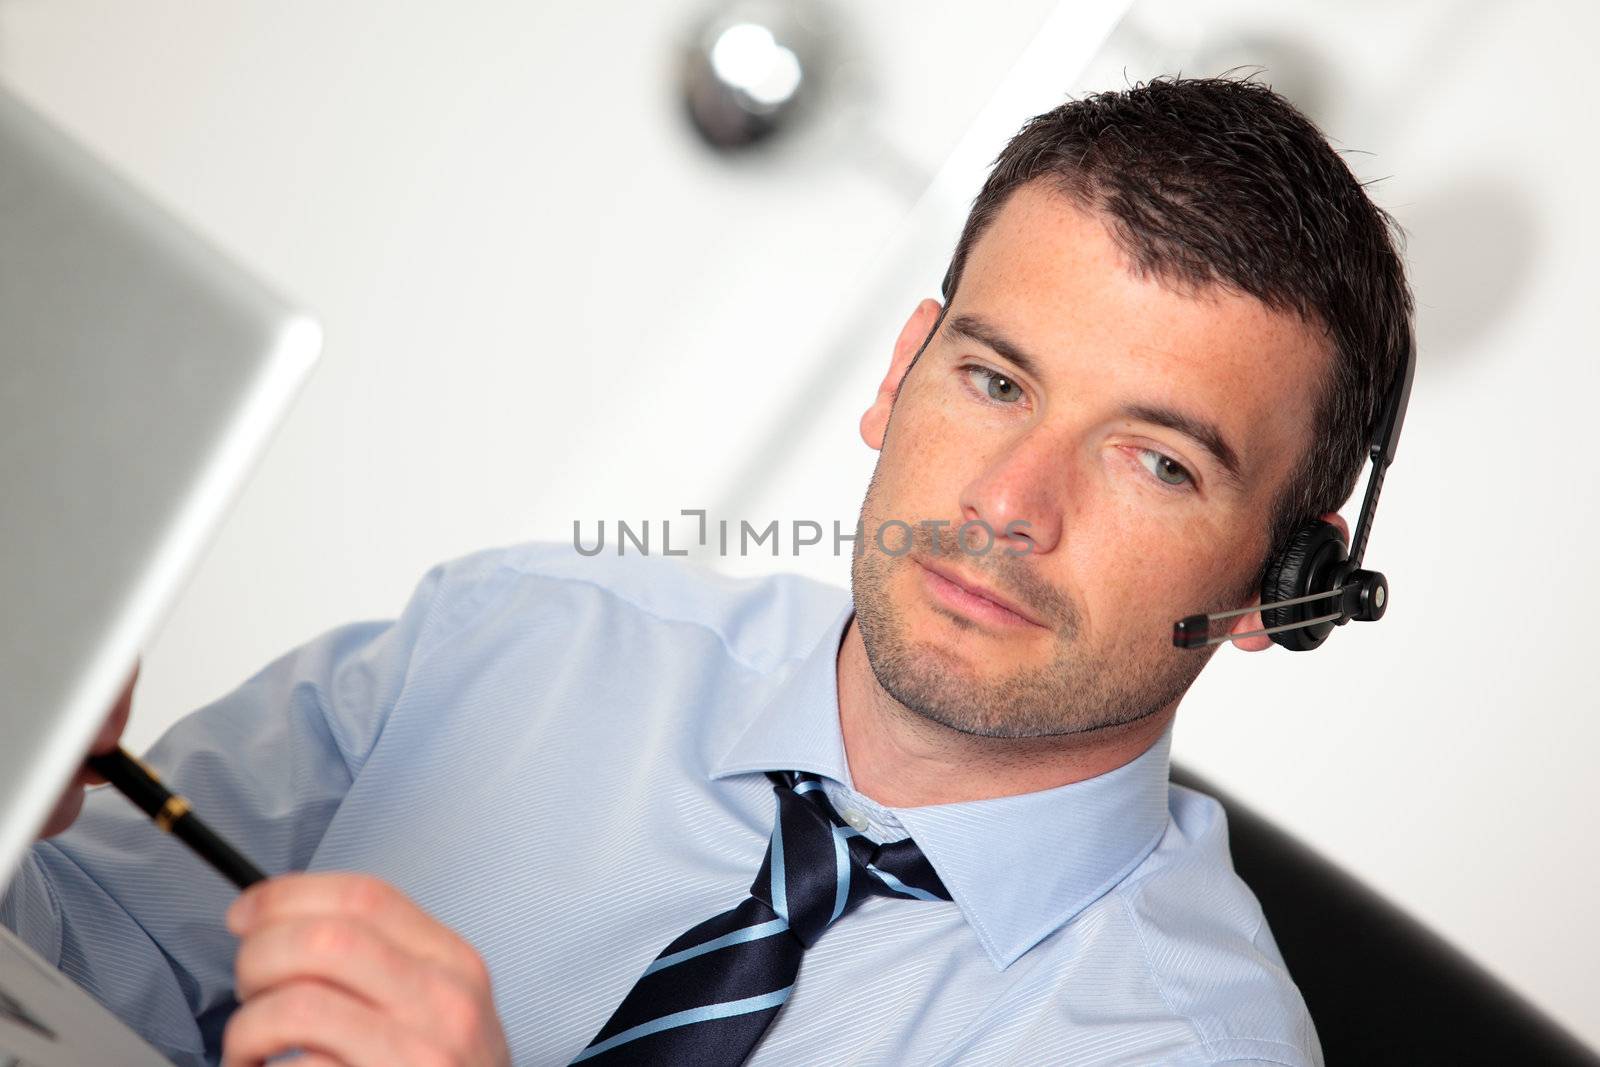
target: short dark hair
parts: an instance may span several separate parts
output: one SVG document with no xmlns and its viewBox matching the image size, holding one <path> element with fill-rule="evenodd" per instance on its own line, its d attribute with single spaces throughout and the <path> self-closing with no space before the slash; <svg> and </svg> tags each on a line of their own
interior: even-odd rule
<svg viewBox="0 0 1600 1067">
<path fill-rule="evenodd" d="M 1342 506 L 1356 488 L 1383 398 L 1414 342 L 1412 297 L 1396 246 L 1405 235 L 1393 218 L 1373 203 L 1347 166 L 1310 120 L 1266 84 L 1227 76 L 1216 78 L 1160 78 L 1122 90 L 1093 94 L 1032 118 L 1004 148 L 974 203 L 950 263 L 948 303 L 953 299 L 971 249 L 1017 187 L 1038 179 L 1101 216 L 1136 272 L 1182 287 L 1222 286 L 1254 296 L 1275 311 L 1293 311 L 1323 330 L 1332 347 L 1329 369 L 1318 386 L 1310 447 L 1291 471 L 1270 515 L 1267 561 L 1287 543 L 1301 523 Z"/>
</svg>

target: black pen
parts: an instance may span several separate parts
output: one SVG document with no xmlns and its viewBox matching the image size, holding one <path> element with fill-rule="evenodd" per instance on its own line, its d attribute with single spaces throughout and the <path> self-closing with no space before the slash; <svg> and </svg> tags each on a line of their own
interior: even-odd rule
<svg viewBox="0 0 1600 1067">
<path fill-rule="evenodd" d="M 112 752 L 87 758 L 86 764 L 153 819 L 157 827 L 178 837 L 203 859 L 242 890 L 267 876 L 195 816 L 185 798 L 168 790 L 148 767 L 120 747 Z"/>
</svg>

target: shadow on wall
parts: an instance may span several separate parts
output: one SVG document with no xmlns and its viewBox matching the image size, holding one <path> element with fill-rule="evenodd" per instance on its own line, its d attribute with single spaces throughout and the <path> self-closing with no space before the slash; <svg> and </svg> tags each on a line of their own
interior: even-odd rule
<svg viewBox="0 0 1600 1067">
<path fill-rule="evenodd" d="M 1402 250 L 1416 298 L 1419 360 L 1458 368 L 1522 296 L 1541 245 L 1538 217 L 1513 179 L 1476 174 L 1417 192 L 1395 215 L 1406 232 Z M 1196 58 L 1195 73 L 1215 74 L 1230 69 L 1268 84 L 1291 100 L 1325 131 L 1349 123 L 1340 112 L 1340 81 L 1325 55 L 1315 48 L 1281 35 L 1266 36 L 1244 33 L 1201 49 Z"/>
<path fill-rule="evenodd" d="M 1543 241 L 1537 216 L 1513 182 L 1479 175 L 1419 194 L 1403 221 L 1409 235 L 1406 253 L 1417 303 L 1419 364 L 1435 363 L 1441 370 L 1460 367 L 1483 351 L 1497 321 L 1521 299 Z"/>
<path fill-rule="evenodd" d="M 1494 9 L 1489 0 L 1464 0 L 1444 8 L 1417 45 L 1426 54 L 1378 79 L 1353 77 L 1354 57 L 1331 55 L 1320 42 L 1300 36 L 1315 19 L 1297 29 L 1260 29 L 1255 17 L 1222 0 L 1196 6 L 1172 0 L 1137 0 L 1104 51 L 1124 62 L 1128 81 L 1164 74 L 1243 77 L 1272 86 L 1310 117 L 1342 153 L 1367 154 L 1361 145 L 1378 132 L 1399 136 L 1443 89 L 1430 60 L 1453 56 L 1482 15 Z M 1445 370 L 1463 366 L 1488 343 L 1497 324 L 1523 296 L 1543 243 L 1538 217 L 1522 186 L 1510 176 L 1469 172 L 1427 188 L 1411 188 L 1404 204 L 1390 206 L 1406 233 L 1403 249 L 1416 298 L 1419 359 Z M 1343 144 L 1337 134 L 1345 129 L 1363 131 L 1357 144 Z M 1374 192 L 1383 200 L 1381 181 Z"/>
<path fill-rule="evenodd" d="M 1324 131 L 1329 128 L 1328 117 L 1337 104 L 1337 76 L 1323 52 L 1317 48 L 1286 36 L 1266 36 L 1248 32 L 1242 32 L 1202 48 L 1195 58 L 1192 69 L 1193 75 L 1239 77 L 1264 83 L 1289 100 Z"/>
</svg>

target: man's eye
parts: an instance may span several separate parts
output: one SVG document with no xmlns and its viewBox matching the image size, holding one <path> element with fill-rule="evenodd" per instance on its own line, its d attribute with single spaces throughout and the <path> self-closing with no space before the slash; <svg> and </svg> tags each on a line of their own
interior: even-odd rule
<svg viewBox="0 0 1600 1067">
<path fill-rule="evenodd" d="M 1019 401 L 1024 395 L 1020 386 L 1013 380 L 989 368 L 974 366 L 967 369 L 974 386 L 994 401 L 1004 404 L 1010 404 Z"/>
<path fill-rule="evenodd" d="M 1162 484 L 1176 488 L 1193 482 L 1192 476 L 1184 467 L 1165 455 L 1149 449 L 1139 449 L 1141 461 Z M 1154 463 L 1146 462 L 1144 457 L 1153 457 Z"/>
</svg>

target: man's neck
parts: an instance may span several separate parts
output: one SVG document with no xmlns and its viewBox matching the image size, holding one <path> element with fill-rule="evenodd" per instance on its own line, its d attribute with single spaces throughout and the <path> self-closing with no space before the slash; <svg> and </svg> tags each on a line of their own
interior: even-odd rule
<svg viewBox="0 0 1600 1067">
<path fill-rule="evenodd" d="M 837 655 L 837 685 L 841 731 L 852 781 L 857 791 L 886 807 L 911 807 L 985 799 L 1044 790 L 1092 778 L 1126 764 L 1147 750 L 1164 733 L 1176 710 L 1177 700 L 1159 712 L 1125 726 L 1081 734 L 1036 738 L 988 738 L 961 733 L 912 712 L 882 689 L 871 669 L 855 618 L 847 626 Z"/>
</svg>

